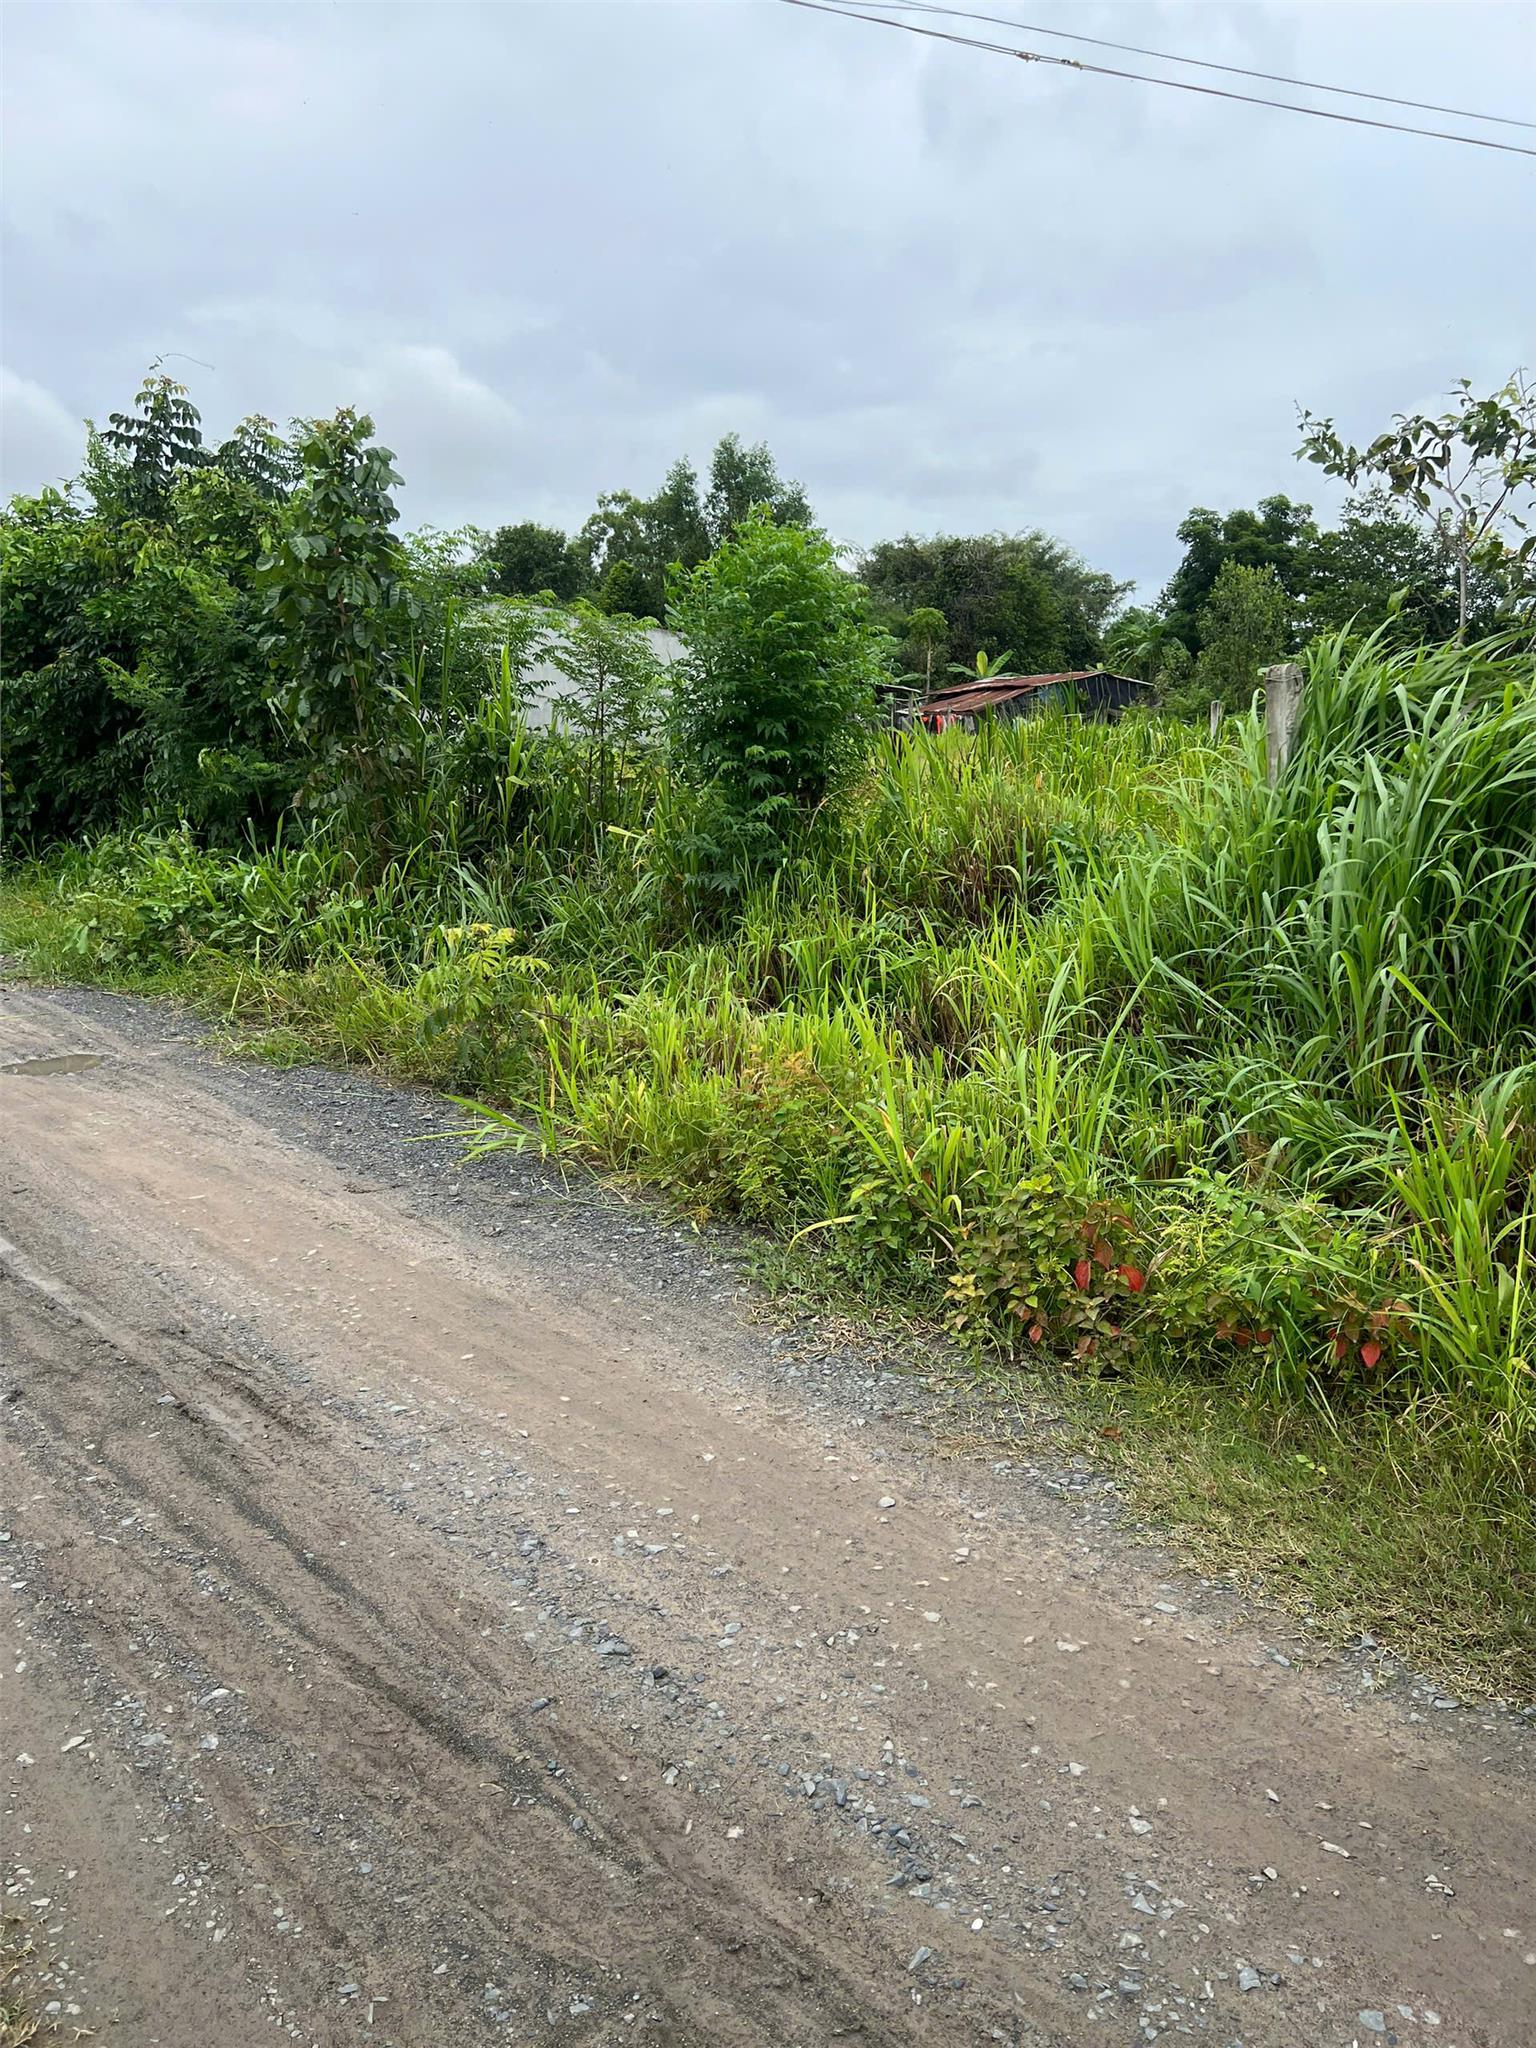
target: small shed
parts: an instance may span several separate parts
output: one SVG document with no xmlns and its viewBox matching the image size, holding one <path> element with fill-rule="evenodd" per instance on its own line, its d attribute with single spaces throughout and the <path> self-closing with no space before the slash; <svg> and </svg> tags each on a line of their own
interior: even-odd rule
<svg viewBox="0 0 1536 2048">
<path fill-rule="evenodd" d="M 973 732 L 984 717 L 994 717 L 1009 721 L 1030 716 L 1050 706 L 1075 710 L 1091 719 L 1114 720 L 1128 707 L 1150 700 L 1150 684 L 1100 668 L 1032 675 L 1012 675 L 961 681 L 933 693 L 918 708 L 916 721 L 934 732 L 955 724 Z"/>
</svg>

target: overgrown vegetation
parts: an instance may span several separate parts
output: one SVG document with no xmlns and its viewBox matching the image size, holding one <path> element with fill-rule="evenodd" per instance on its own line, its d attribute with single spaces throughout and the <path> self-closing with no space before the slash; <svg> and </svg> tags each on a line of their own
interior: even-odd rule
<svg viewBox="0 0 1536 2048">
<path fill-rule="evenodd" d="M 1106 1450 L 1210 1545 L 1509 1692 L 1531 1686 L 1536 1550 L 1529 1509 L 1536 1394 L 1536 662 L 1517 634 L 1402 644 L 1392 625 L 1315 637 L 1294 753 L 1270 788 L 1257 717 L 1239 709 L 1219 739 L 1155 714 L 1101 727 L 1056 714 L 968 733 L 882 735 L 865 714 L 892 645 L 819 534 L 747 509 L 712 555 L 670 582 L 687 665 L 664 678 L 638 628 L 589 605 L 559 623 L 571 715 L 537 733 L 521 717 L 533 658 L 551 645 L 547 606 L 513 605 L 490 640 L 467 620 L 441 560 L 393 540 L 389 460 L 348 414 L 298 439 L 299 479 L 255 500 L 215 463 L 171 464 L 157 525 L 111 497 L 126 458 L 96 445 L 91 507 L 37 503 L 11 516 L 22 576 L 9 593 L 36 664 L 21 681 L 23 748 L 11 804 L 74 842 L 10 879 L 4 934 L 38 972 L 191 993 L 276 1055 L 370 1061 L 477 1101 L 477 1142 L 573 1149 L 703 1215 L 734 1215 L 788 1245 L 804 1285 L 944 1323 L 1012 1385 L 1073 1385 Z M 119 671 L 91 667 L 97 613 L 182 617 L 186 578 L 157 582 L 165 547 L 250 639 L 223 685 L 247 722 L 242 787 L 286 790 L 248 804 L 243 842 L 216 807 L 173 809 L 177 687 L 200 718 L 205 658 L 178 683 L 147 628 L 138 665 L 158 681 L 82 781 L 94 706 L 122 703 Z M 188 539 L 197 492 L 212 486 L 262 542 Z M 135 819 L 116 754 L 165 762 Z M 83 521 L 97 581 L 70 582 Z M 54 720 L 95 689 L 71 747 Z"/>
<path fill-rule="evenodd" d="M 1303 441 L 1298 452 L 1354 491 L 1334 529 L 1319 525 L 1310 506 L 1278 494 L 1226 514 L 1196 506 L 1178 527 L 1184 557 L 1155 605 L 1126 609 L 1108 627 L 1106 658 L 1157 684 L 1164 701 L 1185 715 L 1200 715 L 1210 700 L 1243 709 L 1251 699 L 1253 664 L 1298 649 L 1320 633 L 1374 632 L 1394 646 L 1409 647 L 1454 636 L 1477 640 L 1508 629 L 1529 632 L 1536 599 L 1536 389 L 1519 373 L 1500 390 L 1478 399 L 1463 379 L 1443 416 L 1402 415 L 1363 449 L 1347 444 L 1330 420 L 1302 413 Z"/>
</svg>

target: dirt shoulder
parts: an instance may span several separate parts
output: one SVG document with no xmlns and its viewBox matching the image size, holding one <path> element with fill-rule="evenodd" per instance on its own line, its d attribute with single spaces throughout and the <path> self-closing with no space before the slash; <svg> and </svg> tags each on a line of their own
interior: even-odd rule
<svg viewBox="0 0 1536 2048">
<path fill-rule="evenodd" d="M 1138 2043 L 1180 2033 L 1247 2048 L 1400 2039 L 1512 2048 L 1536 2036 L 1530 1730 L 1516 1721 L 1378 1696 L 1356 1663 L 1319 1653 L 1123 1536 L 1112 1488 L 1050 1460 L 938 1457 L 914 1383 L 873 1355 L 816 1355 L 749 1322 L 718 1250 L 523 1160 L 464 1167 L 449 1147 L 411 1142 L 443 1120 L 431 1098 L 350 1077 L 221 1063 L 172 1012 L 115 998 L 7 987 L 0 995 L 0 1062 L 88 1050 L 101 1065 L 0 1075 L 0 1575 L 3 1822 L 10 1906 L 36 1929 L 41 1994 L 61 2026 L 174 2048 L 272 2038 L 433 2048 L 483 2041 Z"/>
</svg>

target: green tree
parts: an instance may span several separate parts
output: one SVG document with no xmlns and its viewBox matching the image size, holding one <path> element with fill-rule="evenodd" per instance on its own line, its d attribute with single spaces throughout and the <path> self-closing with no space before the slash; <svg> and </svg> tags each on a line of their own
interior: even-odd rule
<svg viewBox="0 0 1536 2048">
<path fill-rule="evenodd" d="M 143 784 L 143 762 L 132 740 L 139 722 L 134 709 L 113 692 L 105 663 L 132 657 L 131 640 L 111 599 L 128 579 L 125 566 L 102 519 L 77 502 L 72 490 L 47 489 L 34 498 L 13 498 L 0 524 L 0 662 L 3 666 L 4 748 L 0 757 L 7 844 L 39 846 L 81 834 L 111 821 Z"/>
<path fill-rule="evenodd" d="M 102 829 L 130 812 L 225 831 L 281 801 L 291 784 L 265 695 L 266 671 L 258 649 L 249 505 L 228 505 L 239 488 L 209 472 L 175 494 L 171 517 L 163 524 L 110 517 L 57 490 L 14 501 L 0 520 L 0 661 L 5 713 L 4 776 L 6 823 L 11 841 L 41 844 Z"/>
<path fill-rule="evenodd" d="M 711 460 L 709 488 L 704 506 L 704 517 L 710 544 L 717 547 L 737 532 L 755 506 L 766 505 L 775 523 L 805 526 L 811 524 L 811 509 L 802 485 L 782 478 L 767 443 L 745 445 L 736 433 L 727 433 L 716 446 Z"/>
<path fill-rule="evenodd" d="M 261 420 L 246 421 L 210 459 L 202 450 L 200 421 L 184 391 L 151 374 L 134 415 L 113 414 L 115 440 L 89 430 L 82 478 L 66 489 L 14 500 L 0 522 L 0 674 L 4 683 L 6 822 L 13 838 L 39 844 L 100 829 L 130 812 L 229 833 L 276 810 L 296 779 L 267 701 L 256 568 L 281 517 L 287 449 Z"/>
<path fill-rule="evenodd" d="M 397 514 L 391 491 L 399 482 L 391 451 L 373 442 L 373 420 L 344 408 L 329 420 L 316 420 L 301 428 L 297 448 L 305 479 L 275 546 L 259 566 L 267 626 L 261 643 L 271 665 L 273 699 L 302 744 L 318 756 L 332 799 L 344 803 L 361 799 L 381 817 L 383 787 L 394 766 L 387 728 L 399 698 L 416 611 L 405 550 L 394 530 Z"/>
<path fill-rule="evenodd" d="M 1252 568 L 1231 560 L 1224 565 L 1198 621 L 1202 648 L 1189 678 L 1165 689 L 1164 700 L 1168 707 L 1186 716 L 1203 716 L 1211 701 L 1220 701 L 1228 711 L 1246 711 L 1259 684 L 1259 668 L 1283 657 L 1290 640 L 1289 598 L 1271 566 Z"/>
<path fill-rule="evenodd" d="M 150 520 L 163 519 L 168 509 L 172 486 L 179 473 L 200 467 L 209 459 L 203 447 L 200 415 L 185 387 L 159 371 L 156 363 L 146 375 L 131 413 L 112 413 L 99 438 L 102 456 L 91 487 L 99 503 L 109 496 L 105 487 L 110 479 L 110 504 L 127 514 Z"/>
<path fill-rule="evenodd" d="M 1386 626 L 1398 641 L 1442 640 L 1453 636 L 1458 621 L 1455 559 L 1440 532 L 1406 515 L 1388 493 L 1377 488 L 1348 500 L 1336 527 L 1319 531 L 1312 546 L 1308 570 L 1307 626 L 1311 632 L 1330 632 L 1352 627 L 1364 633 Z"/>
<path fill-rule="evenodd" d="M 597 596 L 598 607 L 606 614 L 642 620 L 655 620 L 661 608 L 657 601 L 656 582 L 627 559 L 619 558 L 610 563 L 604 574 Z"/>
<path fill-rule="evenodd" d="M 583 553 L 558 529 L 531 521 L 499 527 L 485 544 L 483 558 L 490 587 L 496 594 L 510 596 L 547 594 L 565 603 L 582 594 L 590 582 L 590 572 Z"/>
<path fill-rule="evenodd" d="M 781 479 L 767 446 L 744 447 L 737 436 L 727 434 L 715 449 L 707 504 L 701 501 L 698 474 L 684 457 L 673 463 L 655 496 L 645 499 L 626 489 L 604 493 L 571 546 L 584 568 L 586 586 L 596 585 L 602 609 L 660 621 L 665 615 L 668 577 L 674 563 L 690 570 L 700 564 L 754 503 L 767 502 L 780 522 L 807 523 L 810 513 L 802 489 Z"/>
<path fill-rule="evenodd" d="M 1238 508 L 1224 515 L 1204 507 L 1193 508 L 1176 531 L 1185 553 L 1160 599 L 1160 608 L 1170 628 L 1194 655 L 1201 651 L 1201 617 L 1212 596 L 1223 569 L 1229 562 L 1253 570 L 1272 569 L 1293 610 L 1299 611 L 1307 596 L 1312 544 L 1317 536 L 1311 507 L 1276 494 L 1261 501 L 1256 510 Z"/>
<path fill-rule="evenodd" d="M 711 550 L 711 537 L 700 500 L 698 475 L 687 458 L 679 458 L 668 471 L 659 492 L 648 503 L 647 514 L 651 540 L 663 573 L 675 562 L 690 569 L 705 559 Z"/>
<path fill-rule="evenodd" d="M 638 754 L 651 740 L 656 728 L 666 672 L 652 647 L 646 626 L 634 617 L 611 616 L 586 600 L 578 600 L 560 619 L 543 653 L 567 685 L 553 695 L 561 726 L 581 750 L 585 812 L 595 852 L 602 858 L 609 826 L 617 816 L 619 794 Z"/>
<path fill-rule="evenodd" d="M 601 595 L 608 576 L 622 563 L 624 573 L 616 581 L 612 603 L 638 617 L 662 618 L 666 601 L 666 566 L 654 533 L 649 502 L 626 490 L 604 493 L 573 544 L 586 566 L 588 582 L 597 586 L 605 610 L 609 604 Z"/>
<path fill-rule="evenodd" d="M 737 533 L 698 568 L 675 576 L 669 618 L 687 645 L 685 660 L 673 673 L 671 716 L 675 755 L 721 837 L 716 879 L 735 878 L 781 853 L 798 821 L 831 793 L 859 755 L 870 720 L 884 640 L 871 620 L 863 590 L 839 568 L 835 550 L 822 532 L 795 525 L 777 525 L 767 504 L 760 504 L 746 516 Z"/>
<path fill-rule="evenodd" d="M 1032 673 L 1054 672 L 1081 665 L 1091 658 L 1089 637 L 1070 632 L 1064 601 L 1048 572 L 1037 559 L 1022 558 L 1007 570 L 1004 587 L 1005 612 L 1011 646 L 1022 651 L 1017 672 Z M 1099 643 L 1096 635 L 1090 639 L 1094 651 Z"/>
<path fill-rule="evenodd" d="M 1152 606 L 1131 606 L 1113 621 L 1105 636 L 1103 657 L 1107 666 L 1119 673 L 1155 683 L 1167 665 L 1171 647 L 1176 644 L 1188 656 L 1168 621 Z"/>
<path fill-rule="evenodd" d="M 1208 699 L 1203 707 L 1199 700 L 1199 692 L 1189 687 L 1196 662 L 1184 642 L 1170 633 L 1165 642 L 1160 645 L 1155 669 L 1145 679 L 1152 682 L 1162 703 L 1168 708 L 1187 716 L 1196 716 L 1201 709 L 1208 709 Z"/>
<path fill-rule="evenodd" d="M 1435 530 L 1455 561 L 1458 633 L 1465 634 L 1472 622 L 1476 578 L 1481 573 L 1505 588 L 1511 614 L 1529 622 L 1536 608 L 1533 568 L 1536 563 L 1536 383 L 1518 371 L 1504 387 L 1484 398 L 1474 398 L 1467 378 L 1454 386 L 1451 410 L 1438 416 L 1395 414 L 1391 427 L 1362 450 L 1342 440 L 1331 421 L 1302 410 L 1303 441 L 1297 452 L 1355 487 L 1364 479 L 1375 479 Z"/>
<path fill-rule="evenodd" d="M 212 455 L 212 466 L 224 475 L 246 486 L 256 499 L 273 504 L 284 502 L 298 480 L 299 466 L 293 446 L 278 433 L 274 422 L 260 414 L 246 417 Z"/>
<path fill-rule="evenodd" d="M 1100 658 L 1104 627 L 1129 586 L 1087 566 L 1073 551 L 1042 533 L 1016 535 L 907 537 L 877 544 L 864 558 L 859 571 L 879 615 L 899 638 L 903 621 L 921 607 L 941 611 L 949 626 L 947 653 L 968 664 L 983 647 L 1011 646 L 1021 672 L 1037 672 L 1090 666 Z"/>
<path fill-rule="evenodd" d="M 948 624 L 942 612 L 933 607 L 919 606 L 907 618 L 901 642 L 901 653 L 911 656 L 906 671 L 915 679 L 921 678 L 926 693 L 932 693 L 935 663 L 944 653 L 948 638 Z"/>
</svg>

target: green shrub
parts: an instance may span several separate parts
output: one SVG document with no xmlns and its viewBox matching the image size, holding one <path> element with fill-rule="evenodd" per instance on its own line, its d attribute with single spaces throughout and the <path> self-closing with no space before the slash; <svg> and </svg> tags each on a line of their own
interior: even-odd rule
<svg viewBox="0 0 1536 2048">
<path fill-rule="evenodd" d="M 800 822 L 832 793 L 857 762 L 871 706 L 881 638 L 868 620 L 862 588 L 841 572 L 832 544 L 817 530 L 776 523 L 769 506 L 756 506 L 708 560 L 673 582 L 668 620 L 683 637 L 687 654 L 673 678 L 672 729 L 677 765 L 703 794 L 695 830 L 719 850 L 713 878 L 725 884 L 780 855 Z"/>
</svg>

